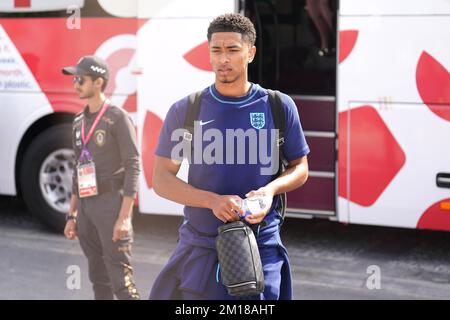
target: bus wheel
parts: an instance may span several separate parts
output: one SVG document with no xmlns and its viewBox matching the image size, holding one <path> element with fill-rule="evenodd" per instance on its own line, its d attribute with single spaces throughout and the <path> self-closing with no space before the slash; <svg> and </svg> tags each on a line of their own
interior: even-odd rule
<svg viewBox="0 0 450 320">
<path fill-rule="evenodd" d="M 52 229 L 59 232 L 64 231 L 65 221 L 65 216 L 69 210 L 70 201 L 72 186 L 72 180 L 74 157 L 71 140 L 71 124 L 61 124 L 51 127 L 40 134 L 34 139 L 25 153 L 20 172 L 20 184 L 23 197 L 26 204 L 31 213 Z"/>
</svg>

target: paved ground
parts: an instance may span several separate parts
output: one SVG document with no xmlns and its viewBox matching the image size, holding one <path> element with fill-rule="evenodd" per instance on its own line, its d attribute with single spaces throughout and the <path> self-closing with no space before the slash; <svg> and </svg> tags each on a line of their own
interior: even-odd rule
<svg viewBox="0 0 450 320">
<path fill-rule="evenodd" d="M 347 226 L 323 220 L 288 219 L 282 229 L 282 236 L 290 254 L 294 284 L 294 295 L 296 299 L 450 299 L 450 233 L 363 226 Z M 28 214 L 22 203 L 14 198 L 0 197 L 0 299 L 91 299 L 92 295 L 87 275 L 87 264 L 77 241 L 68 241 L 60 235 L 50 232 Z M 135 221 L 135 244 L 133 254 L 137 284 L 142 296 L 146 297 L 157 274 L 167 260 L 175 246 L 177 237 L 177 229 L 181 221 L 181 217 L 173 217 L 137 215 Z M 66 284 L 69 276 L 66 272 L 70 265 L 79 266 L 81 271 L 81 289 L 68 290 Z M 369 290 L 367 284 L 369 276 L 368 266 L 378 266 L 381 274 L 380 289 Z"/>
</svg>

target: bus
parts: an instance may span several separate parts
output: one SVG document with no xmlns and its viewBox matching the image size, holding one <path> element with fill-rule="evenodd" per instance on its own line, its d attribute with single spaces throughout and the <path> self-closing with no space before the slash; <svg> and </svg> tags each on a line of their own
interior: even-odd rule
<svg viewBox="0 0 450 320">
<path fill-rule="evenodd" d="M 146 214 L 182 215 L 182 206 L 159 197 L 152 188 L 154 152 L 165 115 L 175 101 L 212 83 L 215 78 L 209 63 L 206 29 L 215 16 L 228 12 L 238 12 L 249 17 L 257 29 L 257 55 L 249 70 L 250 80 L 267 88 L 278 89 L 290 95 L 296 103 L 311 152 L 309 156 L 310 177 L 304 186 L 288 194 L 288 217 L 312 218 L 317 217 L 345 223 L 450 231 L 450 29 L 450 2 L 445 0 L 188 0 L 129 0 L 5 0 L 0 2 L 0 194 L 22 197 L 31 212 L 56 230 L 61 230 L 69 205 L 74 156 L 71 148 L 70 129 L 74 115 L 83 108 L 83 104 L 74 93 L 70 79 L 61 74 L 61 67 L 74 64 L 80 56 L 92 54 L 105 58 L 112 70 L 106 93 L 114 104 L 127 110 L 132 117 L 138 134 L 142 171 L 139 182 L 139 211 Z M 188 164 L 183 164 L 178 176 L 186 180 Z"/>
</svg>

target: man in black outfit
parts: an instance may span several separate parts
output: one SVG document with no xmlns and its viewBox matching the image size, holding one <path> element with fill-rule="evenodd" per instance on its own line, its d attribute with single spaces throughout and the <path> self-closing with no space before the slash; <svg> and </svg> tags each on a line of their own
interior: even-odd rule
<svg viewBox="0 0 450 320">
<path fill-rule="evenodd" d="M 103 92 L 106 87 L 109 76 L 108 66 L 104 60 L 94 56 L 84 56 L 75 67 L 67 67 L 62 70 L 64 74 L 73 76 L 74 87 L 81 99 L 87 99 L 88 105 L 74 118 L 72 136 L 76 162 L 73 178 L 73 187 L 69 212 L 64 232 L 66 237 L 72 240 L 78 236 L 81 248 L 88 260 L 89 278 L 93 285 L 95 299 L 113 299 L 114 295 L 119 299 L 140 299 L 133 277 L 133 270 L 130 264 L 132 237 L 132 212 L 137 190 L 139 171 L 139 156 L 137 148 L 135 129 L 129 116 L 124 110 L 110 104 Z"/>
</svg>

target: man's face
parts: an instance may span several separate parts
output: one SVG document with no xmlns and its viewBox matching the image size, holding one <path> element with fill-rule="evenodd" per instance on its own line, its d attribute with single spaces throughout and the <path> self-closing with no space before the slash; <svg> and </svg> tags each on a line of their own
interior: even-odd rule
<svg viewBox="0 0 450 320">
<path fill-rule="evenodd" d="M 249 43 L 243 39 L 241 34 L 236 32 L 218 32 L 212 34 L 209 44 L 210 56 L 210 61 L 217 80 L 223 83 L 233 83 L 247 74 L 248 64 L 253 60 L 256 50 L 255 46 L 251 47 Z"/>
<path fill-rule="evenodd" d="M 96 87 L 95 82 L 92 78 L 92 77 L 84 75 L 76 75 L 73 77 L 73 81 L 74 87 L 80 99 L 87 99 L 91 98 L 95 95 Z"/>
</svg>

